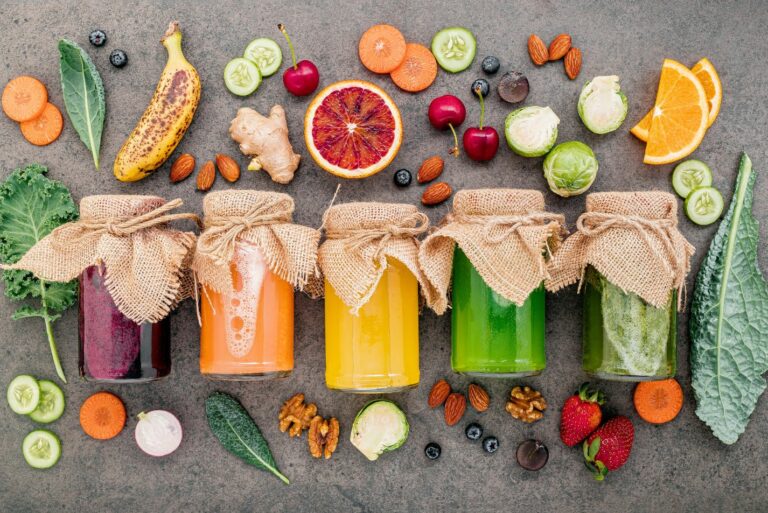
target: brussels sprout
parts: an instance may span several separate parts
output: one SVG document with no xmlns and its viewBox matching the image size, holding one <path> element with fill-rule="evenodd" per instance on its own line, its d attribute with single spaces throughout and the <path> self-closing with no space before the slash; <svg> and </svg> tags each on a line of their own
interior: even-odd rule
<svg viewBox="0 0 768 513">
<path fill-rule="evenodd" d="M 517 109 L 508 115 L 505 122 L 505 137 L 510 148 L 516 153 L 525 157 L 536 157 L 544 155 L 553 147 L 557 139 L 559 119 L 550 107 L 529 106 Z"/>
<path fill-rule="evenodd" d="M 576 141 L 569 141 L 558 145 L 548 154 L 543 163 L 544 175 L 552 192 L 563 197 L 568 197 L 581 194 L 587 190 L 595 180 L 598 169 L 598 162 L 593 152 L 586 144 Z"/>
<path fill-rule="evenodd" d="M 578 102 L 578 113 L 584 124 L 591 132 L 598 134 L 604 134 L 614 131 L 620 127 L 626 117 L 628 110 L 627 98 L 620 89 L 619 76 L 599 76 L 586 83 L 581 92 Z"/>
<path fill-rule="evenodd" d="M 409 425 L 403 411 L 393 402 L 386 400 L 377 400 L 367 404 L 359 411 L 353 423 L 350 438 L 351 443 L 370 460 L 374 461 L 383 453 L 397 449 L 406 441 L 409 431 Z"/>
</svg>

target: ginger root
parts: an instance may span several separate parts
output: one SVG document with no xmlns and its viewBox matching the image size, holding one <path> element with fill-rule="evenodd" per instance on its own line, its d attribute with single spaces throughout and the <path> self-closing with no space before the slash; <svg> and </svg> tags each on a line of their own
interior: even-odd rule
<svg viewBox="0 0 768 513">
<path fill-rule="evenodd" d="M 291 182 L 300 160 L 300 156 L 294 152 L 289 140 L 287 123 L 283 107 L 279 105 L 273 105 L 268 118 L 250 108 L 242 108 L 238 110 L 237 115 L 230 124 L 229 133 L 233 140 L 239 144 L 240 150 L 243 154 L 254 157 L 248 166 L 248 170 L 257 171 L 263 169 L 269 174 L 273 181 L 283 184 Z"/>
</svg>

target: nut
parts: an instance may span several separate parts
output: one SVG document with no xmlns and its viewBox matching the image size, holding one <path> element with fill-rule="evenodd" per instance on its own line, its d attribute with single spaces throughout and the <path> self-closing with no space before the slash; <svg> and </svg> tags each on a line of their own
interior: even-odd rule
<svg viewBox="0 0 768 513">
<path fill-rule="evenodd" d="M 310 423 L 308 439 L 309 449 L 312 456 L 316 458 L 323 456 L 328 460 L 337 447 L 339 438 L 339 424 L 337 419 L 332 417 L 328 421 L 319 415 L 313 417 Z"/>
<path fill-rule="evenodd" d="M 417 180 L 420 184 L 429 182 L 440 176 L 444 168 L 444 162 L 442 158 L 438 156 L 433 156 L 426 159 L 422 164 L 417 174 Z"/>
<path fill-rule="evenodd" d="M 546 401 L 540 392 L 534 390 L 527 386 L 521 387 L 516 385 L 510 392 L 510 398 L 506 404 L 506 411 L 515 418 L 527 423 L 532 423 L 543 418 L 543 413 L 547 407 Z"/>
<path fill-rule="evenodd" d="M 177 183 L 182 181 L 191 175 L 195 168 L 195 157 L 186 153 L 179 156 L 173 163 L 170 170 L 169 178 L 172 183 Z"/>
<path fill-rule="evenodd" d="M 240 166 L 235 160 L 228 156 L 223 154 L 217 154 L 215 158 L 216 160 L 216 165 L 220 173 L 224 179 L 230 182 L 234 182 L 238 180 L 240 176 Z"/>
<path fill-rule="evenodd" d="M 436 182 L 427 187 L 424 192 L 421 200 L 423 205 L 430 206 L 437 205 L 447 200 L 452 195 L 452 188 L 445 182 Z"/>
<path fill-rule="evenodd" d="M 464 415 L 466 408 L 466 399 L 464 395 L 460 393 L 454 392 L 449 395 L 445 403 L 445 421 L 447 425 L 452 426 L 458 423 Z"/>
<path fill-rule="evenodd" d="M 540 66 L 546 63 L 549 59 L 549 53 L 547 47 L 542 39 L 538 36 L 534 34 L 531 34 L 528 40 L 528 51 L 532 61 L 535 65 Z"/>
<path fill-rule="evenodd" d="M 199 172 L 197 176 L 197 189 L 200 191 L 208 191 L 212 187 L 216 177 L 216 173 L 215 166 L 213 161 L 207 161 L 202 167 Z"/>
<path fill-rule="evenodd" d="M 451 392 L 451 387 L 443 378 L 434 384 L 428 396 L 428 405 L 430 408 L 434 408 L 443 404 Z"/>
<path fill-rule="evenodd" d="M 317 414 L 317 406 L 313 403 L 305 404 L 304 400 L 305 398 L 304 394 L 298 393 L 293 396 L 286 401 L 281 408 L 278 416 L 279 422 L 279 428 L 282 433 L 288 430 L 291 437 L 301 436 L 303 430 L 309 428 L 312 420 Z"/>
<path fill-rule="evenodd" d="M 571 35 L 565 34 L 560 34 L 554 38 L 550 44 L 548 52 L 549 52 L 549 61 L 555 61 L 561 59 L 567 54 L 571 47 Z"/>
<path fill-rule="evenodd" d="M 488 409 L 490 401 L 489 393 L 479 385 L 473 383 L 469 385 L 468 394 L 469 402 L 477 412 L 483 412 Z"/>
<path fill-rule="evenodd" d="M 579 74 L 581 69 L 582 59 L 582 54 L 580 48 L 572 47 L 565 56 L 564 61 L 564 65 L 565 71 L 568 77 L 573 81 Z"/>
</svg>

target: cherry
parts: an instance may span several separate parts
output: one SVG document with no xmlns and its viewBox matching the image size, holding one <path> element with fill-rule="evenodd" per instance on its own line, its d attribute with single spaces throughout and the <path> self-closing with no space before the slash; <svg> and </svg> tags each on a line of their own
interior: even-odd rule
<svg viewBox="0 0 768 513">
<path fill-rule="evenodd" d="M 452 95 L 445 95 L 433 99 L 429 106 L 428 113 L 429 120 L 433 127 L 439 130 L 443 130 L 450 128 L 454 138 L 454 145 L 450 152 L 454 156 L 458 157 L 459 153 L 458 140 L 455 128 L 464 122 L 466 115 L 466 110 L 464 105 L 460 99 Z"/>
<path fill-rule="evenodd" d="M 470 128 L 465 131 L 463 135 L 463 144 L 465 151 L 470 158 L 476 161 L 487 161 L 492 159 L 495 155 L 498 149 L 499 143 L 499 136 L 496 130 L 492 127 L 483 127 L 484 117 L 484 102 L 481 89 L 478 85 L 474 90 L 479 99 L 481 109 L 479 126 Z"/>
<path fill-rule="evenodd" d="M 291 55 L 292 62 L 292 66 L 284 71 L 283 76 L 283 82 L 286 89 L 292 94 L 296 96 L 305 96 L 314 92 L 318 86 L 319 82 L 319 72 L 314 63 L 308 60 L 302 60 L 297 63 L 294 48 L 287 32 L 283 24 L 278 24 L 278 28 L 282 32 L 288 43 Z"/>
</svg>

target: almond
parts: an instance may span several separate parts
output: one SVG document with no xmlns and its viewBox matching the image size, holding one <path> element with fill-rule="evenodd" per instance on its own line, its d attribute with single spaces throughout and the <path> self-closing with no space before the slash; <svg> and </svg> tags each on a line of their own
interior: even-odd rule
<svg viewBox="0 0 768 513">
<path fill-rule="evenodd" d="M 463 394 L 454 392 L 450 394 L 446 400 L 445 405 L 445 421 L 447 425 L 452 426 L 458 423 L 464 415 L 466 408 L 466 399 Z"/>
<path fill-rule="evenodd" d="M 580 48 L 572 47 L 565 56 L 564 61 L 564 65 L 565 71 L 568 77 L 573 81 L 579 74 L 581 69 L 582 59 L 582 54 Z"/>
<path fill-rule="evenodd" d="M 452 195 L 452 189 L 450 185 L 445 182 L 436 182 L 427 187 L 424 192 L 421 200 L 423 205 L 430 206 L 437 205 L 447 200 Z"/>
<path fill-rule="evenodd" d="M 549 61 L 555 61 L 561 59 L 567 54 L 571 47 L 572 40 L 570 35 L 566 34 L 560 34 L 554 38 L 550 44 L 548 52 L 549 52 Z"/>
<path fill-rule="evenodd" d="M 191 175 L 195 168 L 195 157 L 186 153 L 179 156 L 173 163 L 170 170 L 169 178 L 172 183 L 177 183 L 182 181 Z"/>
<path fill-rule="evenodd" d="M 438 156 L 433 156 L 428 158 L 424 161 L 419 169 L 417 176 L 417 180 L 420 184 L 429 182 L 440 176 L 444 168 L 444 162 L 442 158 Z"/>
<path fill-rule="evenodd" d="M 216 171 L 215 166 L 213 161 L 207 161 L 202 167 L 199 172 L 197 176 L 197 189 L 204 192 L 210 190 L 215 180 L 216 176 Z"/>
<path fill-rule="evenodd" d="M 429 394 L 428 401 L 428 406 L 431 408 L 435 408 L 443 404 L 451 392 L 451 387 L 443 378 L 434 384 Z"/>
<path fill-rule="evenodd" d="M 528 50 L 532 61 L 535 65 L 540 66 L 546 63 L 549 59 L 549 53 L 547 47 L 542 39 L 538 36 L 534 34 L 531 34 L 528 40 Z"/>
<path fill-rule="evenodd" d="M 230 182 L 234 182 L 238 180 L 240 176 L 240 166 L 235 160 L 228 156 L 223 154 L 217 154 L 215 158 L 216 160 L 216 166 L 224 179 Z"/>
<path fill-rule="evenodd" d="M 483 412 L 487 410 L 490 402 L 490 398 L 486 390 L 479 385 L 473 383 L 469 385 L 468 392 L 469 402 L 477 412 Z"/>
</svg>

